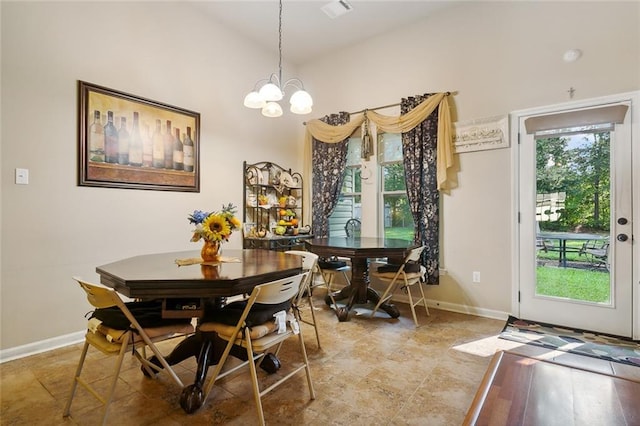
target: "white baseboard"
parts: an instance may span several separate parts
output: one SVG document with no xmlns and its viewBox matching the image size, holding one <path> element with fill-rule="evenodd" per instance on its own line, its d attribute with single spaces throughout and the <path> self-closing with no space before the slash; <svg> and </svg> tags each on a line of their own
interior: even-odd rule
<svg viewBox="0 0 640 426">
<path fill-rule="evenodd" d="M 29 356 L 78 343 L 84 341 L 85 331 L 77 332 L 23 345 L 21 346 L 0 350 L 0 363 L 1 363 Z"/>
<path fill-rule="evenodd" d="M 510 314 L 507 312 L 493 310 L 458 304 L 440 301 L 431 299 L 427 299 L 427 306 L 443 310 L 466 314 L 506 321 Z M 408 296 L 397 294 L 392 299 L 394 302 L 409 303 Z"/>
</svg>

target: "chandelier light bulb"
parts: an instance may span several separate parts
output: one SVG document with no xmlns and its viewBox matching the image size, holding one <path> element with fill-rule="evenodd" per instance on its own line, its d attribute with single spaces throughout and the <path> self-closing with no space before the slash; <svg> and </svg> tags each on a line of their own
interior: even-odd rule
<svg viewBox="0 0 640 426">
<path fill-rule="evenodd" d="M 262 98 L 263 99 L 268 102 L 273 101 L 279 101 L 283 98 L 283 94 L 279 87 L 273 83 L 267 83 L 260 88 L 259 93 Z"/>
<path fill-rule="evenodd" d="M 266 104 L 265 100 L 263 99 L 257 91 L 253 91 L 246 95 L 246 96 L 244 100 L 244 106 L 250 108 L 263 108 Z"/>
<path fill-rule="evenodd" d="M 311 113 L 313 111 L 312 110 L 311 106 L 305 106 L 307 107 L 301 106 L 297 106 L 292 104 L 289 110 L 293 113 L 302 115 Z"/>
<path fill-rule="evenodd" d="M 273 102 L 267 102 L 265 106 L 262 109 L 262 114 L 267 117 L 274 118 L 279 117 L 283 115 L 283 111 L 280 105 L 276 102 L 271 101 Z"/>
<path fill-rule="evenodd" d="M 299 108 L 309 108 L 313 105 L 313 101 L 309 93 L 303 90 L 298 90 L 291 96 L 290 100 L 290 104 Z"/>
</svg>

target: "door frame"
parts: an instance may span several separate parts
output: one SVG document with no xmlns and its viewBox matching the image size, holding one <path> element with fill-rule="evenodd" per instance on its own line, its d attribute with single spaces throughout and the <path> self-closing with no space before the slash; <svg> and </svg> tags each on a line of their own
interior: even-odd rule
<svg viewBox="0 0 640 426">
<path fill-rule="evenodd" d="M 519 166 L 519 126 L 520 118 L 524 116 L 540 115 L 564 111 L 570 109 L 578 109 L 592 107 L 596 105 L 629 101 L 631 105 L 630 122 L 632 145 L 632 190 L 634 195 L 632 207 L 632 225 L 631 229 L 632 247 L 632 337 L 636 340 L 640 340 L 640 242 L 633 235 L 640 235 L 640 95 L 640 91 L 633 91 L 624 93 L 557 104 L 514 111 L 510 115 L 510 137 L 512 141 L 511 159 L 512 189 L 512 225 L 511 229 L 512 239 L 512 277 L 511 310 L 514 315 L 519 317 L 520 313 L 519 293 L 520 287 L 520 268 L 519 249 L 520 245 L 519 222 L 519 189 L 520 185 Z"/>
</svg>

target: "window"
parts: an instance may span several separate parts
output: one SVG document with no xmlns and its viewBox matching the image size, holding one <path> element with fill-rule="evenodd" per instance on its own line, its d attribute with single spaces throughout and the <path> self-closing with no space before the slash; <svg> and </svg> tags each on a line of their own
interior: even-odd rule
<svg viewBox="0 0 640 426">
<path fill-rule="evenodd" d="M 414 234 L 414 222 L 409 208 L 406 190 L 402 152 L 401 134 L 379 134 L 377 147 L 379 172 L 376 176 L 369 176 L 368 170 L 364 172 L 366 181 L 362 179 L 361 140 L 360 136 L 349 138 L 346 170 L 339 200 L 329 220 L 329 236 L 346 236 L 344 227 L 347 221 L 352 218 L 358 218 L 363 224 L 377 224 L 378 234 L 387 238 L 398 238 L 408 240 L 413 240 Z"/>
<path fill-rule="evenodd" d="M 383 222 L 382 226 L 385 238 L 396 238 L 408 240 L 414 240 L 414 223 L 407 198 L 402 151 L 402 142 L 400 134 L 383 133 L 378 136 L 378 163 L 380 167 L 381 205 L 381 217 Z"/>
<path fill-rule="evenodd" d="M 339 200 L 329 219 L 329 236 L 346 236 L 345 225 L 348 220 L 352 218 L 356 218 L 362 221 L 361 202 L 362 192 L 361 167 L 360 159 L 361 153 L 361 138 L 353 137 L 349 139 L 348 146 L 347 163 L 343 183 Z"/>
</svg>

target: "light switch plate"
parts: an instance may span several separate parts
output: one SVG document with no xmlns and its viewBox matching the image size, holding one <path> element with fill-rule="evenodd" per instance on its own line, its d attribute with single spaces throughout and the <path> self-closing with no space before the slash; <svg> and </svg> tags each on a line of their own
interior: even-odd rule
<svg viewBox="0 0 640 426">
<path fill-rule="evenodd" d="M 18 184 L 25 184 L 25 185 L 29 183 L 29 169 L 17 168 L 15 170 L 15 183 Z"/>
</svg>

